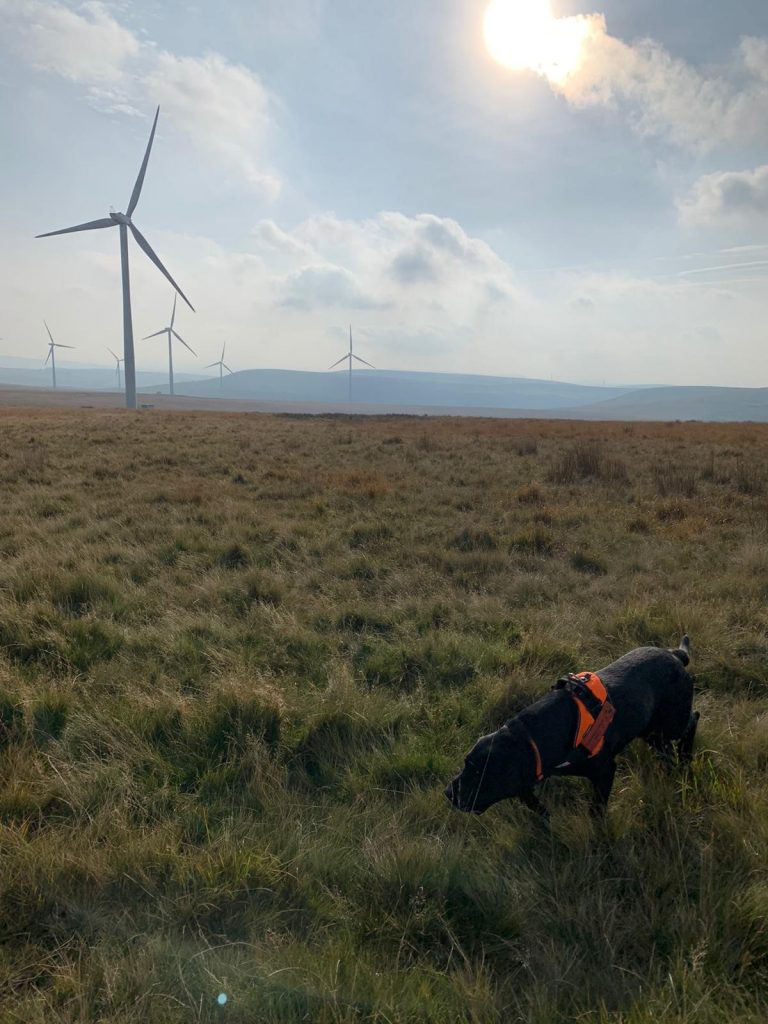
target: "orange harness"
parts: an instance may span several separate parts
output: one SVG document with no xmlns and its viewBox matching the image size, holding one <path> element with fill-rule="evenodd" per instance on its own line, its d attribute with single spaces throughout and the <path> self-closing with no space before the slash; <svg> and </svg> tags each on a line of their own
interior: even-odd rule
<svg viewBox="0 0 768 1024">
<path fill-rule="evenodd" d="M 606 732 L 614 717 L 615 710 L 604 685 L 597 673 L 585 672 L 578 674 L 570 674 L 558 680 L 552 689 L 565 689 L 571 696 L 576 706 L 578 715 L 574 745 L 574 755 L 569 756 L 563 764 L 578 760 L 585 761 L 598 755 L 604 746 Z M 539 748 L 533 738 L 528 737 L 535 759 L 536 782 L 541 781 L 544 775 Z"/>
<path fill-rule="evenodd" d="M 570 674 L 554 684 L 556 689 L 566 689 L 574 700 L 578 711 L 578 720 L 574 746 L 574 750 L 583 750 L 589 758 L 596 756 L 602 749 L 607 729 L 614 717 L 615 711 L 604 685 L 596 673 L 586 672 L 578 674 Z"/>
</svg>

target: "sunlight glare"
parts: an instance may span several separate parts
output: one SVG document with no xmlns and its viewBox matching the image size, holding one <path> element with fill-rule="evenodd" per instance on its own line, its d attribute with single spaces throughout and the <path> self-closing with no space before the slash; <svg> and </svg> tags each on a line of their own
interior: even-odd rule
<svg viewBox="0 0 768 1024">
<path fill-rule="evenodd" d="M 484 36 L 489 53 L 499 63 L 512 70 L 531 70 L 547 78 L 554 83 L 561 83 L 580 67 L 584 45 L 590 31 L 588 20 L 578 17 L 554 18 L 549 0 L 492 0 L 487 9 L 484 20 Z"/>
</svg>

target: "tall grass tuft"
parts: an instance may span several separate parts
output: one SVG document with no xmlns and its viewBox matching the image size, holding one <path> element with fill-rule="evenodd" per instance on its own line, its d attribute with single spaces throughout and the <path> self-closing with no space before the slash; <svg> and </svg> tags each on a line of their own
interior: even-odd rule
<svg viewBox="0 0 768 1024">
<path fill-rule="evenodd" d="M 692 498 L 696 495 L 697 487 L 697 472 L 694 466 L 671 460 L 665 460 L 652 466 L 652 472 L 657 494 L 662 497 L 681 497 Z"/>
<path fill-rule="evenodd" d="M 626 464 L 623 459 L 607 453 L 603 444 L 594 440 L 579 440 L 564 449 L 549 469 L 548 477 L 551 482 L 558 484 L 570 484 L 586 480 L 596 480 L 619 484 L 628 482 L 629 476 Z"/>
</svg>

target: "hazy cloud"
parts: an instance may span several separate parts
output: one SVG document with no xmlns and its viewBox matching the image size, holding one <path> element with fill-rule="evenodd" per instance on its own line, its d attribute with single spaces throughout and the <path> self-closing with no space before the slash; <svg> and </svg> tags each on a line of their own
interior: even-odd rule
<svg viewBox="0 0 768 1024">
<path fill-rule="evenodd" d="M 422 245 L 418 244 L 401 251 L 392 262 L 390 269 L 391 275 L 400 283 L 405 285 L 436 281 L 438 276 L 437 268 L 428 250 Z"/>
<path fill-rule="evenodd" d="M 254 189 L 272 198 L 280 189 L 279 177 L 264 165 L 265 138 L 271 124 L 271 97 L 258 76 L 245 66 L 232 63 L 216 52 L 196 58 L 180 56 L 158 49 L 120 24 L 100 2 L 87 2 L 75 10 L 59 3 L 44 3 L 36 1 L 0 0 L 6 33 L 16 36 L 21 54 L 33 66 L 81 84 L 97 106 L 122 115 L 149 114 L 157 103 L 163 108 L 164 123 L 180 133 L 217 166 L 226 168 Z"/>
<path fill-rule="evenodd" d="M 493 259 L 495 254 L 487 244 L 477 239 L 470 238 L 456 221 L 450 218 L 441 218 L 428 214 L 422 214 L 417 219 L 417 233 L 423 241 L 436 249 L 445 251 L 461 261 L 481 263 Z"/>
<path fill-rule="evenodd" d="M 703 176 L 695 184 L 689 195 L 678 203 L 681 222 L 688 225 L 713 225 L 736 221 L 753 222 L 768 215 L 768 165 L 764 165 L 753 170 L 715 173 Z"/>
<path fill-rule="evenodd" d="M 4 7 L 4 14 L 19 21 L 21 50 L 35 67 L 87 84 L 117 81 L 124 75 L 127 62 L 139 53 L 141 44 L 134 34 L 114 20 L 101 3 L 91 2 L 81 5 L 81 15 L 61 4 L 25 3 L 10 3 Z"/>
<path fill-rule="evenodd" d="M 413 217 L 385 211 L 372 218 L 357 221 L 342 219 L 328 213 L 309 218 L 288 232 L 267 220 L 257 225 L 253 234 L 258 251 L 271 261 L 275 253 L 279 253 L 279 271 L 273 279 L 282 305 L 297 309 L 314 309 L 347 306 L 351 308 L 387 309 L 394 305 L 414 319 L 418 328 L 428 323 L 430 331 L 437 311 L 446 322 L 466 324 L 485 314 L 490 303 L 503 299 L 510 305 L 525 299 L 512 269 L 486 243 L 467 234 L 454 220 L 424 214 Z"/>
<path fill-rule="evenodd" d="M 577 23 L 582 41 L 578 64 L 570 74 L 549 77 L 551 87 L 575 107 L 600 106 L 621 108 L 626 112 L 635 131 L 642 135 L 665 138 L 679 145 L 706 148 L 716 144 L 768 136 L 768 40 L 755 37 L 743 38 L 727 76 L 708 75 L 672 55 L 652 38 L 629 44 L 609 34 L 603 14 L 594 14 L 561 20 Z"/>
<path fill-rule="evenodd" d="M 358 283 L 353 274 L 344 268 L 332 266 L 310 266 L 288 276 L 284 282 L 284 290 L 280 305 L 286 308 L 307 311 L 336 308 L 360 310 L 368 310 L 385 308 L 386 304 L 366 294 Z"/>
<path fill-rule="evenodd" d="M 274 173 L 265 173 L 262 154 L 263 139 L 270 123 L 270 100 L 267 91 L 256 75 L 244 66 L 232 64 L 219 54 L 210 54 L 202 58 L 178 57 L 166 51 L 154 54 L 151 68 L 144 76 L 142 86 L 148 97 L 160 105 L 175 127 L 221 162 L 239 172 L 245 181 L 269 195 L 275 195 L 279 191 L 280 181 Z"/>
<path fill-rule="evenodd" d="M 768 39 L 756 37 L 745 37 L 741 43 L 741 50 L 746 68 L 754 76 L 768 82 Z"/>
</svg>

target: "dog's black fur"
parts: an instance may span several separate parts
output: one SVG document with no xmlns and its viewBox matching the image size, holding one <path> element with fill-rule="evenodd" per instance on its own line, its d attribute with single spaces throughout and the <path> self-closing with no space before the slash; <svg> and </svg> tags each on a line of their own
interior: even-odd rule
<svg viewBox="0 0 768 1024">
<path fill-rule="evenodd" d="M 677 649 L 667 650 L 647 647 L 636 649 L 597 672 L 615 708 L 615 716 L 609 727 L 600 754 L 581 763 L 568 764 L 579 714 L 571 696 L 562 689 L 554 690 L 489 735 L 480 738 L 465 759 L 464 769 L 446 786 L 445 794 L 457 810 L 481 813 L 502 799 L 517 797 L 540 814 L 548 813 L 535 796 L 536 762 L 528 737 L 532 738 L 539 748 L 544 775 L 578 775 L 590 779 L 594 788 L 594 810 L 603 812 L 610 796 L 616 769 L 616 756 L 635 738 L 641 738 L 664 756 L 676 751 L 681 761 L 690 761 L 699 714 L 692 712 L 693 683 L 685 668 L 691 656 L 687 634 Z"/>
</svg>

